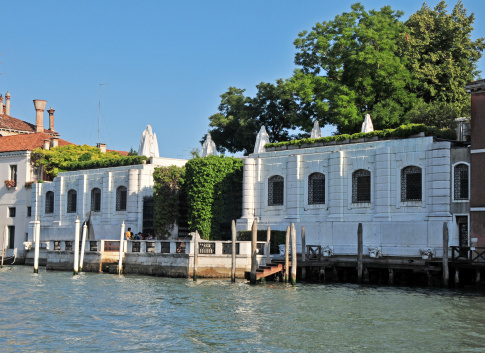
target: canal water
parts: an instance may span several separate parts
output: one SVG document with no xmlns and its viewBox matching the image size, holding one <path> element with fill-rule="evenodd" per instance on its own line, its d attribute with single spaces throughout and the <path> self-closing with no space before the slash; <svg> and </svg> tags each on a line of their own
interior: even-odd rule
<svg viewBox="0 0 485 353">
<path fill-rule="evenodd" d="M 0 269 L 0 352 L 286 352 L 485 352 L 485 297 L 479 292 L 387 287 L 364 287 L 341 284 L 299 284 L 293 287 L 279 283 L 252 286 L 243 281 L 233 284 L 228 280 L 193 280 L 127 275 L 123 276 L 86 273 L 75 276 L 68 272 L 47 272 L 41 267 L 39 274 L 33 274 L 32 267 L 12 266 Z"/>
</svg>

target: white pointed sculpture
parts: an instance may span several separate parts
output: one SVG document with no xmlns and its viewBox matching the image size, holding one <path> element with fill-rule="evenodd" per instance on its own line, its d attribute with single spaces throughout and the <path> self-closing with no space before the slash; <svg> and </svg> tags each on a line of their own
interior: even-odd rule
<svg viewBox="0 0 485 353">
<path fill-rule="evenodd" d="M 262 126 L 257 136 L 254 149 L 254 154 L 259 153 L 266 152 L 265 148 L 264 146 L 269 143 L 269 136 L 264 126 Z"/>
<path fill-rule="evenodd" d="M 208 133 L 204 142 L 202 146 L 202 150 L 201 157 L 205 157 L 211 155 L 215 155 L 216 153 L 216 146 L 214 142 L 212 140 L 210 133 Z"/>
<path fill-rule="evenodd" d="M 363 121 L 361 132 L 367 133 L 368 132 L 374 131 L 373 124 L 371 118 L 369 114 L 366 114 L 364 122 Z"/>
<path fill-rule="evenodd" d="M 152 132 L 152 129 L 150 125 L 147 125 L 147 127 L 142 134 L 142 136 L 139 147 L 138 154 L 139 156 L 143 155 L 147 157 L 159 157 L 159 151 L 157 139 L 156 134 Z"/>
<path fill-rule="evenodd" d="M 321 138 L 322 136 L 321 130 L 319 126 L 319 124 L 317 120 L 315 120 L 313 130 L 312 128 L 311 134 L 311 138 Z"/>
</svg>

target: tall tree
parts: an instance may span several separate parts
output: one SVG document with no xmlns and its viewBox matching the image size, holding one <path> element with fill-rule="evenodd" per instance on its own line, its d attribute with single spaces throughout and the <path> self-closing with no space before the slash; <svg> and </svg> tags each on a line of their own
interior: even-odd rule
<svg viewBox="0 0 485 353">
<path fill-rule="evenodd" d="M 436 101 L 450 104 L 462 115 L 468 114 L 469 106 L 469 96 L 466 92 L 464 85 L 474 80 L 478 76 L 477 63 L 480 58 L 485 47 L 484 38 L 480 38 L 474 41 L 471 40 L 472 25 L 474 21 L 474 14 L 467 15 L 467 11 L 459 0 L 451 13 L 446 12 L 446 1 L 440 1 L 433 10 L 426 3 L 404 23 L 407 28 L 406 41 L 403 46 L 403 54 L 408 57 L 407 68 L 413 72 L 417 80 L 413 91 L 428 104 Z"/>
<path fill-rule="evenodd" d="M 402 123 L 404 115 L 412 106 L 415 99 L 414 94 L 410 94 L 406 87 L 413 84 L 413 78 L 406 66 L 407 62 L 401 51 L 400 42 L 404 40 L 405 26 L 399 19 L 403 13 L 399 11 L 393 11 L 388 5 L 379 11 L 373 10 L 366 12 L 360 3 L 351 6 L 352 11 L 338 15 L 332 21 L 317 23 L 311 32 L 303 31 L 294 43 L 298 51 L 295 57 L 295 64 L 302 66 L 295 73 L 291 81 L 303 105 L 314 112 L 321 124 L 336 124 L 339 133 L 349 133 L 358 131 L 366 113 L 371 113 L 375 128 L 384 128 L 393 127 Z"/>
<path fill-rule="evenodd" d="M 312 123 L 308 115 L 300 112 L 297 104 L 289 87 L 285 81 L 278 79 L 275 84 L 261 82 L 257 87 L 257 95 L 252 98 L 244 95 L 245 90 L 231 87 L 221 97 L 221 103 L 219 107 L 219 112 L 209 117 L 211 130 L 209 131 L 220 152 L 228 151 L 234 153 L 241 151 L 247 155 L 253 151 L 257 134 L 262 125 L 266 127 L 271 142 L 287 141 L 295 137 L 297 127 L 310 132 Z"/>
</svg>

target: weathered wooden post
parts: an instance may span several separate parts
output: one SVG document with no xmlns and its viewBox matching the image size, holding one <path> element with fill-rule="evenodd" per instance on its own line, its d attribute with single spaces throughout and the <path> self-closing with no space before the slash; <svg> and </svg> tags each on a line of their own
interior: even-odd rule
<svg viewBox="0 0 485 353">
<path fill-rule="evenodd" d="M 199 245 L 198 240 L 199 236 L 198 231 L 196 231 L 194 237 L 194 242 L 193 240 L 194 248 L 194 262 L 193 277 L 193 281 L 197 281 L 197 271 L 198 263 Z"/>
<path fill-rule="evenodd" d="M 2 245 L 2 254 L 1 267 L 3 267 L 4 260 L 5 256 L 6 240 L 7 225 L 5 225 L 4 229 Z"/>
<path fill-rule="evenodd" d="M 448 288 L 449 282 L 449 272 L 448 257 L 449 235 L 447 222 L 443 222 L 443 256 L 442 260 L 443 272 L 443 285 Z"/>
<path fill-rule="evenodd" d="M 257 261 L 257 223 L 255 219 L 252 226 L 252 231 L 251 252 L 251 268 L 250 281 L 251 285 L 256 283 L 256 279 Z"/>
<path fill-rule="evenodd" d="M 86 222 L 84 222 L 83 227 L 82 237 L 81 248 L 80 260 L 79 271 L 81 272 L 83 271 L 83 267 L 85 248 L 85 244 L 87 231 L 87 227 Z"/>
<path fill-rule="evenodd" d="M 388 285 L 394 285 L 394 270 L 391 268 L 389 268 L 389 274 Z"/>
<path fill-rule="evenodd" d="M 306 276 L 306 241 L 305 237 L 306 237 L 305 231 L 305 227 L 303 225 L 301 229 L 302 255 L 302 270 L 301 279 L 304 280 Z"/>
<path fill-rule="evenodd" d="M 268 265 L 271 261 L 271 255 L 270 257 L 271 251 L 271 230 L 269 226 L 267 228 L 267 236 L 266 253 L 266 265 Z"/>
<path fill-rule="evenodd" d="M 458 288 L 459 286 L 459 270 L 457 267 L 455 270 L 455 279 L 454 277 L 455 284 L 455 288 Z"/>
<path fill-rule="evenodd" d="M 291 244 L 292 256 L 291 277 L 291 283 L 292 285 L 296 285 L 297 265 L 297 260 L 296 239 L 296 231 L 295 224 L 291 222 Z"/>
<path fill-rule="evenodd" d="M 124 242 L 125 224 L 123 220 L 121 227 L 121 231 L 119 249 L 119 258 L 118 269 L 118 273 L 120 276 L 123 272 L 123 266 L 122 261 Z"/>
<path fill-rule="evenodd" d="M 289 278 L 289 252 L 290 232 L 290 226 L 287 226 L 285 244 L 285 265 L 284 282 L 287 283 Z"/>
<path fill-rule="evenodd" d="M 38 217 L 36 221 L 34 221 L 34 226 L 33 237 L 35 241 L 34 260 L 34 273 L 38 273 L 39 254 L 40 242 L 40 222 Z"/>
<path fill-rule="evenodd" d="M 358 280 L 359 284 L 362 284 L 363 266 L 363 236 L 362 223 L 359 223 L 358 226 L 358 235 L 357 233 L 358 239 L 358 266 L 357 270 L 358 274 Z"/>
<path fill-rule="evenodd" d="M 232 258 L 231 277 L 231 281 L 234 282 L 236 281 L 236 225 L 234 220 L 233 219 L 231 227 L 232 239 Z"/>
<path fill-rule="evenodd" d="M 75 221 L 75 228 L 74 249 L 74 265 L 73 272 L 74 270 L 74 275 L 77 275 L 79 271 L 79 252 L 80 232 L 80 221 L 78 217 L 78 215 Z"/>
</svg>

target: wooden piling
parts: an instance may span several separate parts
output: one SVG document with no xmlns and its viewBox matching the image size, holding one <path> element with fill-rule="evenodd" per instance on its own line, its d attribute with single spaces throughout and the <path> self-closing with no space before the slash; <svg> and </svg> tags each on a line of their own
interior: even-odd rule
<svg viewBox="0 0 485 353">
<path fill-rule="evenodd" d="M 233 219 L 231 227 L 232 239 L 232 257 L 231 276 L 231 281 L 234 282 L 236 281 L 236 225 L 234 220 Z"/>
<path fill-rule="evenodd" d="M 426 271 L 427 277 L 427 286 L 429 287 L 433 287 L 433 275 L 432 271 Z"/>
<path fill-rule="evenodd" d="M 370 283 L 370 279 L 369 272 L 368 268 L 364 268 L 363 271 L 363 283 L 368 284 Z"/>
<path fill-rule="evenodd" d="M 79 271 L 79 252 L 80 232 L 80 221 L 78 217 L 78 215 L 75 221 L 75 227 L 74 248 L 74 262 L 73 271 L 74 275 L 77 275 Z"/>
<path fill-rule="evenodd" d="M 271 230 L 269 226 L 267 228 L 267 236 L 266 253 L 266 265 L 268 265 L 271 261 Z"/>
<path fill-rule="evenodd" d="M 363 236 L 362 223 L 358 223 L 358 230 L 357 234 L 358 240 L 358 266 L 357 270 L 358 274 L 358 280 L 359 284 L 362 284 L 363 266 Z"/>
<path fill-rule="evenodd" d="M 123 266 L 122 261 L 124 240 L 125 226 L 125 224 L 123 220 L 121 227 L 121 231 L 119 249 L 119 256 L 118 269 L 118 273 L 120 276 L 123 272 Z"/>
<path fill-rule="evenodd" d="M 33 237 L 35 241 L 34 260 L 34 273 L 38 273 L 39 254 L 40 248 L 40 222 L 38 217 L 37 219 L 34 223 L 34 226 Z"/>
<path fill-rule="evenodd" d="M 252 231 L 251 252 L 251 266 L 250 283 L 252 284 L 256 284 L 256 271 L 258 266 L 257 261 L 257 223 L 255 219 L 252 226 Z"/>
<path fill-rule="evenodd" d="M 297 265 L 297 259 L 296 238 L 296 231 L 295 224 L 291 222 L 291 244 L 292 258 L 291 263 L 292 261 L 291 270 L 291 283 L 292 285 L 296 285 Z"/>
<path fill-rule="evenodd" d="M 284 282 L 287 283 L 289 278 L 289 253 L 290 233 L 290 226 L 288 226 L 286 231 L 285 248 L 285 265 Z"/>
<path fill-rule="evenodd" d="M 301 229 L 302 255 L 302 263 L 301 267 L 302 267 L 301 279 L 304 280 L 305 280 L 306 276 L 306 239 L 305 228 L 303 225 Z"/>
<path fill-rule="evenodd" d="M 394 285 L 394 270 L 391 268 L 389 268 L 389 274 L 388 285 Z"/>
<path fill-rule="evenodd" d="M 443 286 L 448 287 L 449 283 L 449 269 L 448 258 L 449 236 L 448 227 L 447 222 L 443 222 L 443 255 L 442 259 L 443 273 Z"/>
<path fill-rule="evenodd" d="M 7 225 L 5 225 L 3 234 L 2 249 L 2 254 L 1 267 L 3 267 L 4 260 L 5 256 L 6 241 Z"/>
<path fill-rule="evenodd" d="M 87 228 L 86 222 L 84 222 L 83 227 L 82 237 L 81 246 L 81 250 L 79 266 L 79 271 L 82 272 L 83 270 L 83 266 L 85 251 L 85 244 L 86 240 Z"/>
<path fill-rule="evenodd" d="M 333 281 L 338 283 L 339 279 L 338 271 L 335 265 L 332 269 L 333 275 Z M 344 274 L 345 276 L 345 271 Z"/>
<path fill-rule="evenodd" d="M 193 276 L 193 281 L 197 281 L 197 273 L 198 261 L 199 247 L 198 240 L 199 236 L 198 231 L 196 231 L 194 237 L 194 242 L 193 240 L 194 248 L 194 257 Z"/>
<path fill-rule="evenodd" d="M 481 275 L 481 271 L 482 270 L 478 269 L 476 270 L 475 283 L 478 286 L 480 283 L 481 277 L 480 279 Z"/>
<path fill-rule="evenodd" d="M 457 267 L 455 270 L 455 275 L 454 280 L 455 284 L 455 288 L 458 288 L 459 286 L 459 270 Z"/>
</svg>

